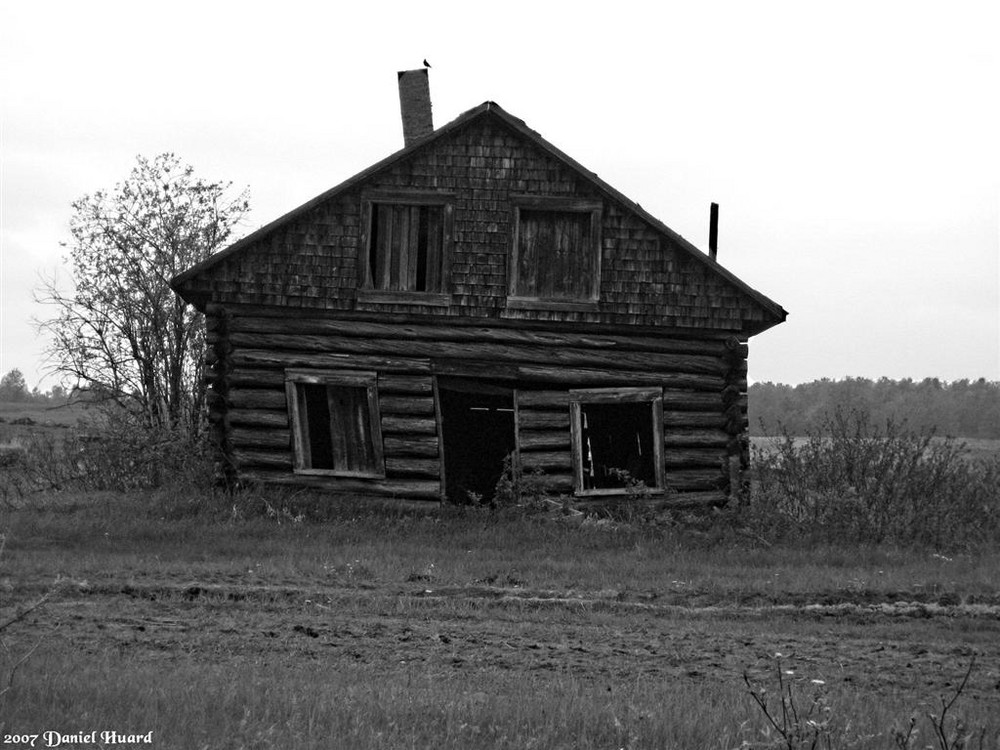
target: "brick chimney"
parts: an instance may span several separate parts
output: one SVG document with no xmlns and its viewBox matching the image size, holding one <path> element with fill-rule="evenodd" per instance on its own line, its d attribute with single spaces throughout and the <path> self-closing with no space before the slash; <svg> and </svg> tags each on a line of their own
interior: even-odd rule
<svg viewBox="0 0 1000 750">
<path fill-rule="evenodd" d="M 404 141 L 404 146 L 409 146 L 433 132 L 433 128 L 428 71 L 425 67 L 423 69 L 398 72 L 398 82 Z"/>
</svg>

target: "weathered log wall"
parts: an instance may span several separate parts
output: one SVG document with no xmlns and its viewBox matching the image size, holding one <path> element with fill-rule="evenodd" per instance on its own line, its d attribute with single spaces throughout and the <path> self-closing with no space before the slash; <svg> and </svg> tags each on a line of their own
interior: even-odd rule
<svg viewBox="0 0 1000 750">
<path fill-rule="evenodd" d="M 719 503 L 740 487 L 747 462 L 746 421 L 746 345 L 734 339 L 689 339 L 441 325 L 393 325 L 374 321 L 292 316 L 267 308 L 208 308 L 208 331 L 212 422 L 227 478 L 248 477 L 354 493 L 430 499 L 441 498 L 442 466 L 433 376 L 446 374 L 509 380 L 517 390 L 517 437 L 522 468 L 543 471 L 546 487 L 568 493 L 573 491 L 573 464 L 569 426 L 569 392 L 570 388 L 652 386 L 662 388 L 665 467 L 669 501 L 680 503 Z M 384 481 L 294 475 L 284 382 L 286 368 L 377 371 L 386 475 Z"/>
</svg>

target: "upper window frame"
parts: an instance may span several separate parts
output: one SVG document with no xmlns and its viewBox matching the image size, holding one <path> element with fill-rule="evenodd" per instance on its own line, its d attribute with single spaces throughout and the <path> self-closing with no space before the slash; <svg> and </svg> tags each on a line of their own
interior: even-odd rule
<svg viewBox="0 0 1000 750">
<path fill-rule="evenodd" d="M 597 309 L 600 295 L 602 248 L 602 229 L 603 202 L 599 199 L 511 194 L 513 216 L 508 271 L 507 305 L 509 309 L 534 309 L 576 311 L 593 311 Z M 548 298 L 530 297 L 517 294 L 519 278 L 518 259 L 520 240 L 522 210 L 557 211 L 590 215 L 590 247 L 586 249 L 592 254 L 593 274 L 586 294 L 578 298 Z"/>
<path fill-rule="evenodd" d="M 451 275 L 455 193 L 442 191 L 398 190 L 368 190 L 361 195 L 361 208 L 362 226 L 359 257 L 359 286 L 356 292 L 357 300 L 363 303 L 386 304 L 415 304 L 433 306 L 448 306 L 451 301 Z M 440 206 L 442 210 L 441 285 L 441 291 L 389 290 L 375 288 L 369 260 L 371 254 L 373 204 L 405 206 Z"/>
</svg>

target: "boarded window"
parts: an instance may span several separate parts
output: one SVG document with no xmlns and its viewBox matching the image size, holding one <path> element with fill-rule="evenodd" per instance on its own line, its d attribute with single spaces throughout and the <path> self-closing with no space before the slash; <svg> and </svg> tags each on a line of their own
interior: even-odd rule
<svg viewBox="0 0 1000 750">
<path fill-rule="evenodd" d="M 660 389 L 638 388 L 572 390 L 571 395 L 571 423 L 577 490 L 584 495 L 621 492 L 640 481 L 648 488 L 662 487 L 663 481 L 662 396 Z"/>
<path fill-rule="evenodd" d="M 384 477 L 384 466 L 374 373 L 344 373 L 288 371 L 286 375 L 286 388 L 291 417 L 296 471 L 302 473 L 327 474 L 347 476 Z"/>
<path fill-rule="evenodd" d="M 444 292 L 445 207 L 441 205 L 413 205 L 373 202 L 371 206 L 371 217 L 368 262 L 369 288 L 383 291 Z"/>
<path fill-rule="evenodd" d="M 587 202 L 544 201 L 537 199 L 516 209 L 516 236 L 511 267 L 510 296 L 519 298 L 569 302 L 592 301 L 597 299 L 599 280 L 599 204 Z"/>
</svg>

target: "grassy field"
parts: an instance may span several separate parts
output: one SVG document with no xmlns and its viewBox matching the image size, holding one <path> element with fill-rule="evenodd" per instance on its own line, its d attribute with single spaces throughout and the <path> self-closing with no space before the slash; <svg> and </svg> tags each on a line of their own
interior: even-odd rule
<svg viewBox="0 0 1000 750">
<path fill-rule="evenodd" d="M 812 707 L 813 731 L 828 733 L 834 747 L 893 748 L 892 726 L 906 728 L 916 712 L 919 748 L 934 742 L 926 712 L 940 712 L 940 699 L 953 697 L 973 656 L 976 666 L 944 724 L 960 717 L 989 748 L 1000 744 L 1000 552 L 959 555 L 887 548 L 757 547 L 746 540 L 660 527 L 456 511 L 427 516 L 377 510 L 348 502 L 324 524 L 306 522 L 269 495 L 207 499 L 162 493 L 40 497 L 0 518 L 7 542 L 0 558 L 0 626 L 47 594 L 45 603 L 0 632 L 0 733 L 109 731 L 146 735 L 157 748 L 493 748 L 764 748 L 769 724 L 744 685 L 767 686 L 774 716 L 779 716 L 777 669 L 803 714 Z"/>
</svg>

